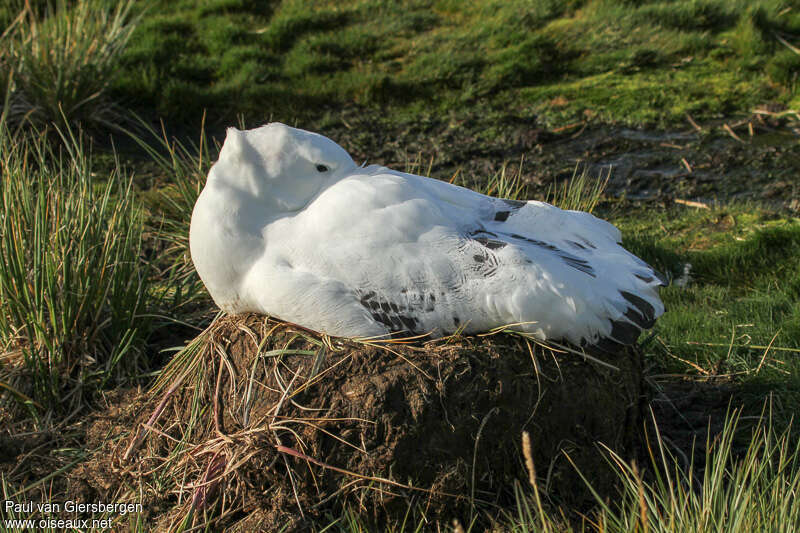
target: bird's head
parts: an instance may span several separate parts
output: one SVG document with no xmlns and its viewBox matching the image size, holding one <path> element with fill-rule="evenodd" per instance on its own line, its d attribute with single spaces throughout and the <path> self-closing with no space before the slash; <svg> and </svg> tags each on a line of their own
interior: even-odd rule
<svg viewBox="0 0 800 533">
<path fill-rule="evenodd" d="M 242 131 L 234 128 L 228 128 L 227 135 L 219 156 L 209 175 L 209 182 L 216 181 L 235 188 L 283 211 L 295 211 L 304 208 L 325 183 L 329 183 L 356 168 L 356 164 L 345 150 L 329 138 L 316 133 L 290 127 L 280 123 L 271 123 L 255 129 Z"/>
</svg>

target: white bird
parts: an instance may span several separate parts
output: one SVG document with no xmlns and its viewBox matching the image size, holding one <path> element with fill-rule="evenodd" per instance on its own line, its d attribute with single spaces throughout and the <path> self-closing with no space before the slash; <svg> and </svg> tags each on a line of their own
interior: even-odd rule
<svg viewBox="0 0 800 533">
<path fill-rule="evenodd" d="M 246 132 L 231 128 L 193 211 L 190 232 L 191 254 L 195 267 L 217 305 L 228 313 L 256 312 L 271 315 L 316 331 L 343 337 L 440 336 L 457 331 L 476 333 L 507 325 L 545 340 L 564 340 L 579 346 L 612 350 L 636 341 L 642 329 L 649 328 L 665 309 L 657 293 L 664 279 L 647 264 L 621 247 L 618 228 L 585 212 L 563 210 L 542 202 L 498 199 L 434 179 L 400 172 L 376 165 L 359 167 L 342 147 L 322 135 L 273 123 Z"/>
</svg>

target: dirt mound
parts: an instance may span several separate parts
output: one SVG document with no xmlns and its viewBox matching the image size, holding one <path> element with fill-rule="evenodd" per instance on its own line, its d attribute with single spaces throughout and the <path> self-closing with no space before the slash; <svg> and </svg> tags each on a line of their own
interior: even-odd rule
<svg viewBox="0 0 800 533">
<path fill-rule="evenodd" d="M 245 531 L 277 529 L 289 521 L 301 529 L 303 516 L 311 518 L 340 513 L 343 505 L 379 522 L 405 515 L 410 505 L 424 508 L 430 520 L 468 517 L 474 506 L 513 503 L 513 483 L 528 479 L 520 454 L 520 432 L 529 431 L 542 492 L 579 506 L 588 493 L 563 451 L 600 490 L 609 489 L 614 480 L 595 444 L 600 441 L 625 455 L 634 449 L 641 422 L 641 356 L 631 351 L 604 360 L 616 370 L 572 353 L 556 353 L 519 336 L 504 334 L 482 337 L 454 338 L 420 344 L 365 343 L 320 337 L 295 326 L 253 315 L 221 318 L 172 361 L 153 390 L 121 412 L 102 418 L 88 434 L 105 448 L 71 475 L 72 488 L 86 499 L 145 495 L 145 513 L 161 527 L 183 520 L 208 521 Z"/>
</svg>

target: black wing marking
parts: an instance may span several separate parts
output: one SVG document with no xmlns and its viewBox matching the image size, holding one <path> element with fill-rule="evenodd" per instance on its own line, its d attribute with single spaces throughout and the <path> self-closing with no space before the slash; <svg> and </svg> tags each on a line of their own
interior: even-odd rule
<svg viewBox="0 0 800 533">
<path fill-rule="evenodd" d="M 659 286 L 665 286 L 669 285 L 669 280 L 661 273 L 646 262 L 637 256 L 633 255 L 634 260 L 641 266 L 647 269 L 634 275 L 638 277 L 647 283 L 649 282 L 642 277 L 650 277 L 654 276 L 659 282 Z"/>
<path fill-rule="evenodd" d="M 610 335 L 612 339 L 621 343 L 621 344 L 628 345 L 634 344 L 637 340 L 641 332 L 641 329 L 635 325 L 625 321 L 617 321 L 611 320 L 612 328 Z"/>
<path fill-rule="evenodd" d="M 496 274 L 499 267 L 499 262 L 496 256 L 488 245 L 486 248 L 481 250 L 477 253 L 473 254 L 472 258 L 475 264 L 475 269 L 482 277 L 490 277 Z"/>
<path fill-rule="evenodd" d="M 650 270 L 655 277 L 657 278 L 659 282 L 659 286 L 666 286 L 669 284 L 669 280 L 660 272 L 649 265 L 647 265 Z"/>
<path fill-rule="evenodd" d="M 536 239 L 529 238 L 518 234 L 510 234 L 510 237 L 518 240 L 522 240 L 552 252 L 569 266 L 590 276 L 596 279 L 597 275 L 589 262 L 568 252 L 563 250 L 552 244 Z"/>
<path fill-rule="evenodd" d="M 608 337 L 604 337 L 594 342 L 590 343 L 585 339 L 581 342 L 581 347 L 588 352 L 597 352 L 609 354 L 615 354 L 624 349 L 624 345 Z"/>
<path fill-rule="evenodd" d="M 481 237 L 472 239 L 490 250 L 497 250 L 503 248 L 509 244 L 504 241 L 498 240 Z"/>
<path fill-rule="evenodd" d="M 603 354 L 617 354 L 627 346 L 635 344 L 642 330 L 637 326 L 623 320 L 610 320 L 612 328 L 610 334 L 595 341 L 590 342 L 585 339 L 581 342 L 581 347 L 590 353 Z"/>
<path fill-rule="evenodd" d="M 617 352 L 626 346 L 634 344 L 643 330 L 652 327 L 655 322 L 655 308 L 642 298 L 628 291 L 620 291 L 620 294 L 630 305 L 620 320 L 611 320 L 611 332 L 605 337 L 593 342 L 583 341 L 581 346 L 605 352 Z M 590 262 L 551 243 L 517 234 L 506 234 L 502 236 L 523 241 L 551 252 L 568 266 L 595 278 L 598 277 Z M 506 246 L 505 241 L 499 239 L 497 235 L 482 228 L 471 234 L 472 238 L 489 250 L 498 250 Z M 505 222 L 515 212 L 528 203 L 523 201 L 502 199 L 502 207 L 495 210 L 494 221 Z M 652 283 L 657 280 L 662 287 L 668 283 L 664 276 L 640 259 L 636 258 L 638 263 L 647 269 L 633 274 L 644 283 Z M 596 245 L 584 237 L 576 236 L 574 240 L 566 240 L 566 244 L 582 255 L 597 249 Z M 486 263 L 486 255 L 474 255 L 475 262 Z"/>
<path fill-rule="evenodd" d="M 372 317 L 376 321 L 387 327 L 394 337 L 399 337 L 422 334 L 421 327 L 420 314 L 427 312 L 434 312 L 436 299 L 434 294 L 425 295 L 404 289 L 400 291 L 406 298 L 406 302 L 391 301 L 378 295 L 375 291 L 356 291 L 360 303 Z M 400 332 L 404 335 L 394 335 Z"/>
<path fill-rule="evenodd" d="M 520 209 L 528 203 L 523 201 L 507 199 L 499 199 L 505 206 L 511 209 L 502 209 L 496 211 L 494 217 L 494 221 L 501 222 L 506 221 L 511 214 Z"/>
<path fill-rule="evenodd" d="M 593 343 L 583 342 L 582 346 L 589 349 L 597 349 L 602 352 L 613 353 L 618 351 L 627 345 L 635 344 L 642 330 L 651 328 L 655 322 L 655 309 L 651 304 L 642 298 L 627 291 L 619 291 L 620 295 L 631 305 L 622 316 L 627 320 L 610 320 L 611 326 L 611 331 L 609 335 Z"/>
<path fill-rule="evenodd" d="M 489 277 L 494 275 L 497 271 L 500 265 L 495 252 L 506 247 L 509 243 L 499 239 L 497 234 L 486 230 L 482 226 L 480 229 L 473 231 L 466 235 L 460 247 L 461 251 L 467 254 L 472 253 L 472 259 L 475 264 L 474 270 L 484 277 Z M 476 243 L 480 245 L 480 249 L 471 244 Z"/>
<path fill-rule="evenodd" d="M 632 308 L 628 308 L 628 310 L 623 314 L 629 321 L 637 326 L 642 329 L 648 329 L 654 325 L 654 320 L 647 320 L 638 312 Z"/>
<path fill-rule="evenodd" d="M 554 245 L 540 240 L 530 238 L 517 234 L 502 234 L 518 240 L 522 240 L 552 252 L 569 266 L 590 276 L 596 278 L 596 274 L 593 268 L 589 262 Z M 470 233 L 469 237 L 490 250 L 498 250 L 508 245 L 506 241 L 500 240 L 498 234 L 488 231 L 481 227 L 481 228 Z M 575 242 L 573 243 L 583 250 L 587 250 L 587 247 Z M 476 262 L 483 262 L 477 256 L 475 256 Z M 595 248 L 591 243 L 587 243 L 588 247 Z M 485 237 L 487 235 L 494 238 Z"/>
<path fill-rule="evenodd" d="M 655 310 L 652 305 L 640 297 L 627 291 L 619 291 L 621 296 L 633 306 L 631 309 L 635 308 L 639 312 L 646 323 L 654 323 L 655 319 Z"/>
</svg>

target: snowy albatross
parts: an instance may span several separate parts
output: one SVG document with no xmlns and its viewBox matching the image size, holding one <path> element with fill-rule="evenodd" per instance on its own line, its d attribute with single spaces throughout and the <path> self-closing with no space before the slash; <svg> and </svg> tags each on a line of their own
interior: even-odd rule
<svg viewBox="0 0 800 533">
<path fill-rule="evenodd" d="M 250 130 L 228 129 L 223 147 L 193 210 L 190 233 L 191 256 L 198 272 L 218 307 L 229 313 L 255 312 L 268 314 L 319 332 L 346 337 L 380 337 L 428 334 L 435 338 L 459 330 L 472 334 L 507 325 L 545 340 L 562 340 L 607 351 L 635 342 L 642 329 L 650 328 L 664 309 L 657 292 L 664 280 L 650 266 L 620 246 L 620 233 L 613 225 L 584 212 L 562 210 L 546 203 L 492 198 L 452 184 L 375 165 L 359 167 L 343 148 L 325 136 L 275 123 Z"/>
</svg>

